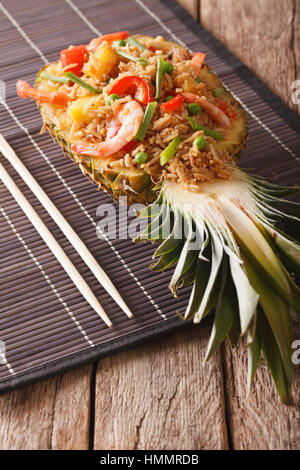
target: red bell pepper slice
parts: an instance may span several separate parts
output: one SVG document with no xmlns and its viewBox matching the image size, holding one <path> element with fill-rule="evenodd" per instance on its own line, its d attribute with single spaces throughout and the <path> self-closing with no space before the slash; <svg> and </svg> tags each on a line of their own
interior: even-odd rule
<svg viewBox="0 0 300 470">
<path fill-rule="evenodd" d="M 60 61 L 63 68 L 67 67 L 69 65 L 76 64 L 72 67 L 68 68 L 67 72 L 72 72 L 78 76 L 82 76 L 82 68 L 85 60 L 87 49 L 86 45 L 81 45 L 77 46 L 70 48 L 62 50 L 60 54 Z"/>
<path fill-rule="evenodd" d="M 40 103 L 48 103 L 63 106 L 67 105 L 67 104 L 70 99 L 67 93 L 59 92 L 49 92 L 41 90 L 34 88 L 27 82 L 23 80 L 18 80 L 16 84 L 17 94 L 22 98 L 26 98 L 30 97 Z"/>
<path fill-rule="evenodd" d="M 145 80 L 140 77 L 136 76 L 126 76 L 121 78 L 118 82 L 113 85 L 110 91 L 110 94 L 116 94 L 120 96 L 128 94 L 145 106 L 151 101 L 150 89 L 148 84 Z"/>
<path fill-rule="evenodd" d="M 182 107 L 183 103 L 183 99 L 179 94 L 172 99 L 162 104 L 161 107 L 162 112 L 170 113 L 171 112 L 179 110 Z"/>
<path fill-rule="evenodd" d="M 126 31 L 121 31 L 114 33 L 108 34 L 95 38 L 91 40 L 87 47 L 88 51 L 94 51 L 103 41 L 107 41 L 109 45 L 110 44 L 111 44 L 115 41 L 128 38 L 130 32 Z"/>
<path fill-rule="evenodd" d="M 121 152 L 122 151 L 126 153 L 130 153 L 133 149 L 139 145 L 139 142 L 133 140 L 131 141 L 130 141 L 121 148 Z"/>
<path fill-rule="evenodd" d="M 236 119 L 237 117 L 237 113 L 231 105 L 224 100 L 220 98 L 217 98 L 215 101 L 216 105 L 230 118 L 232 119 Z"/>
</svg>

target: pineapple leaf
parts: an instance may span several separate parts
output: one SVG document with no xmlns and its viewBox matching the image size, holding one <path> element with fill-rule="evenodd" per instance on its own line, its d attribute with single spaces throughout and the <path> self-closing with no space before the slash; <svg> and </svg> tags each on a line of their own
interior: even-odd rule
<svg viewBox="0 0 300 470">
<path fill-rule="evenodd" d="M 247 381 L 248 395 L 250 392 L 251 387 L 257 369 L 260 363 L 261 351 L 261 343 L 259 333 L 257 329 L 256 329 L 254 337 L 249 338 L 250 343 L 247 350 L 248 352 L 248 374 Z"/>
<path fill-rule="evenodd" d="M 214 322 L 209 342 L 206 353 L 205 360 L 209 360 L 226 337 L 228 331 L 232 324 L 235 315 L 238 314 L 238 303 L 235 290 L 228 266 L 228 262 L 225 256 L 222 263 L 222 270 L 220 288 L 219 290 Z"/>
<path fill-rule="evenodd" d="M 163 204 L 159 213 L 154 219 L 140 235 L 139 237 L 142 239 L 153 240 L 158 240 L 161 238 L 163 231 L 164 226 L 166 231 L 165 233 L 169 233 L 171 227 L 170 226 L 171 222 L 169 204 Z"/>
<path fill-rule="evenodd" d="M 199 323 L 204 316 L 207 310 L 207 305 L 209 305 L 209 299 L 215 283 L 221 263 L 223 256 L 223 245 L 218 235 L 216 235 L 215 231 L 211 227 L 209 228 L 211 251 L 211 271 L 207 283 L 206 287 L 201 297 L 201 301 L 198 309 L 195 315 L 194 319 L 194 323 Z"/>
<path fill-rule="evenodd" d="M 299 240 L 300 226 L 300 219 L 281 212 L 272 208 L 267 204 L 263 202 L 256 200 L 256 204 L 262 212 L 270 224 L 275 227 L 277 231 L 280 231 L 296 240 Z"/>
<path fill-rule="evenodd" d="M 187 308 L 184 316 L 185 320 L 190 320 L 194 316 L 198 309 L 200 305 L 202 299 L 209 279 L 210 271 L 210 264 L 208 261 L 198 258 L 195 273 L 194 282 L 192 290 Z"/>
<path fill-rule="evenodd" d="M 231 256 L 230 261 L 231 274 L 235 285 L 238 299 L 239 311 L 241 333 L 244 334 L 249 326 L 255 314 L 257 305 L 258 304 L 259 296 L 255 291 L 251 285 L 245 272 L 240 262 L 235 257 Z"/>
<path fill-rule="evenodd" d="M 284 199 L 282 199 L 259 192 L 255 192 L 255 197 L 263 201 L 273 210 L 280 213 L 284 216 L 288 216 L 291 218 L 296 219 L 300 223 L 300 204 L 296 202 L 291 201 Z"/>
<path fill-rule="evenodd" d="M 299 192 L 300 191 L 300 187 L 298 186 L 283 186 L 272 183 L 266 180 L 264 180 L 258 177 L 251 176 L 250 179 L 251 183 L 254 187 L 254 192 L 260 191 L 260 192 L 264 194 L 268 194 L 275 197 L 281 197 L 291 195 Z"/>
<path fill-rule="evenodd" d="M 164 240 L 155 252 L 153 256 L 153 257 L 157 257 L 167 253 L 171 251 L 175 248 L 180 244 L 181 244 L 182 239 L 180 235 L 182 234 L 182 220 L 180 214 L 178 214 L 178 210 L 176 210 L 176 212 L 174 216 L 175 220 L 174 224 L 169 236 Z"/>
<path fill-rule="evenodd" d="M 268 240 L 274 244 L 279 252 L 279 256 L 283 258 L 283 263 L 295 273 L 300 274 L 300 246 L 295 239 L 293 240 L 285 234 L 271 227 L 267 224 L 264 225 L 269 235 Z"/>
<path fill-rule="evenodd" d="M 233 202 L 226 197 L 222 197 L 222 208 L 226 218 L 233 230 L 240 246 L 251 259 L 253 259 L 255 263 L 259 265 L 264 274 L 269 277 L 276 287 L 284 291 L 288 295 L 290 291 L 290 287 L 285 273 L 279 260 L 268 242 L 250 217 Z M 243 324 L 241 324 L 242 328 L 242 332 L 244 332 Z"/>
<path fill-rule="evenodd" d="M 188 270 L 183 274 L 180 277 L 177 282 L 173 287 L 169 286 L 174 296 L 177 297 L 177 290 L 191 285 L 193 284 L 195 277 L 195 273 L 197 262 L 197 254 L 196 252 L 196 256 L 192 264 Z"/>
<path fill-rule="evenodd" d="M 197 256 L 198 252 L 197 250 L 192 250 L 191 248 L 194 238 L 193 225 L 190 217 L 186 216 L 189 226 L 189 231 L 181 253 L 176 267 L 169 285 L 170 289 L 173 290 L 173 287 L 177 284 L 179 280 L 189 269 Z"/>
<path fill-rule="evenodd" d="M 180 255 L 181 249 L 181 245 L 176 247 L 175 246 L 174 250 L 161 256 L 159 260 L 157 262 L 150 265 L 150 269 L 153 271 L 161 271 L 166 269 L 174 265 L 177 261 Z"/>
<path fill-rule="evenodd" d="M 298 314 L 296 315 L 300 316 L 300 290 L 296 283 L 293 280 L 287 273 L 290 285 L 291 290 L 290 301 L 290 305 L 294 311 Z"/>
<path fill-rule="evenodd" d="M 262 350 L 270 370 L 278 393 L 281 399 L 286 405 L 292 402 L 291 390 L 291 378 L 286 375 L 284 364 L 280 350 L 272 329 L 268 321 L 265 316 L 263 311 L 260 311 L 258 317 L 258 327 L 260 335 Z"/>
<path fill-rule="evenodd" d="M 237 344 L 241 333 L 240 318 L 238 310 L 235 314 L 232 324 L 227 333 L 227 337 L 230 343 L 231 347 L 235 347 Z"/>
<path fill-rule="evenodd" d="M 275 250 L 279 251 L 279 257 L 283 261 L 282 270 L 285 272 L 286 278 L 289 284 L 289 293 L 277 286 L 275 288 L 284 301 L 294 309 L 299 315 L 300 311 L 300 290 L 293 280 L 289 273 L 285 267 L 286 266 L 296 273 L 300 273 L 300 246 L 295 242 L 293 242 L 265 224 L 259 227 L 262 233 L 270 244 Z M 278 240 L 279 246 L 281 246 L 280 252 L 276 240 Z M 283 246 L 287 249 L 284 251 Z"/>
<path fill-rule="evenodd" d="M 260 304 L 264 312 L 276 339 L 281 356 L 286 376 L 288 381 L 291 381 L 292 375 L 291 348 L 292 338 L 291 323 L 288 306 L 255 268 L 248 259 L 244 257 L 244 263 L 251 283 L 260 297 Z"/>
<path fill-rule="evenodd" d="M 163 199 L 163 194 L 161 190 L 156 200 L 151 204 L 141 210 L 142 211 L 137 212 L 137 216 L 141 218 L 147 218 L 151 217 L 151 218 L 158 215 L 161 209 L 161 207 Z"/>
<path fill-rule="evenodd" d="M 176 291 L 178 285 L 181 288 L 189 286 L 193 284 L 195 275 L 196 261 L 196 257 L 193 263 L 187 272 L 181 277 L 180 277 L 178 282 L 175 287 L 174 285 L 174 290 Z"/>
</svg>

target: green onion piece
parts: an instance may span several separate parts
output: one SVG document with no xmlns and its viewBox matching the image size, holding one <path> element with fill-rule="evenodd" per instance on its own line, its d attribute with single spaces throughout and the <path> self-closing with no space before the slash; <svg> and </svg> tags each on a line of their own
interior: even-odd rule
<svg viewBox="0 0 300 470">
<path fill-rule="evenodd" d="M 199 114 L 199 113 L 201 110 L 201 108 L 199 104 L 194 102 L 195 103 L 190 103 L 188 106 L 188 110 L 190 114 L 195 115 Z"/>
<path fill-rule="evenodd" d="M 102 90 L 97 89 L 93 87 L 85 82 L 72 72 L 65 72 L 64 75 L 68 77 L 70 80 L 88 90 L 93 93 L 100 94 L 102 93 Z"/>
<path fill-rule="evenodd" d="M 160 162 L 161 166 L 164 166 L 175 154 L 177 150 L 177 147 L 181 141 L 182 140 L 180 136 L 176 136 L 171 142 L 163 151 L 160 155 Z"/>
<path fill-rule="evenodd" d="M 213 91 L 213 95 L 216 97 L 217 97 L 224 93 L 225 91 L 223 87 L 219 87 L 217 88 Z"/>
<path fill-rule="evenodd" d="M 148 158 L 148 154 L 145 152 L 140 152 L 135 156 L 135 160 L 138 164 L 142 164 L 147 162 Z"/>
<path fill-rule="evenodd" d="M 189 117 L 187 117 L 188 120 L 193 130 L 203 130 L 205 135 L 211 136 L 212 137 L 216 140 L 224 140 L 224 138 L 222 134 L 218 132 L 203 126 L 199 124 L 193 119 Z"/>
<path fill-rule="evenodd" d="M 164 71 L 164 62 L 161 56 L 158 57 L 158 62 L 156 76 L 156 93 L 155 97 L 156 101 L 160 102 L 160 91 L 162 78 Z"/>
<path fill-rule="evenodd" d="M 207 144 L 205 137 L 201 136 L 199 136 L 195 138 L 193 142 L 193 146 L 195 145 L 197 146 L 199 150 L 203 150 L 206 146 L 206 142 Z"/>
<path fill-rule="evenodd" d="M 53 81 L 54 82 L 64 83 L 69 84 L 70 82 L 69 78 L 61 77 L 49 74 L 46 72 L 42 72 L 39 74 L 39 78 L 40 78 Z"/>
<path fill-rule="evenodd" d="M 149 103 L 148 103 L 143 119 L 136 136 L 134 140 L 138 140 L 141 141 L 143 140 L 148 128 L 150 124 L 155 111 L 158 103 L 154 101 Z"/>
<path fill-rule="evenodd" d="M 111 106 L 111 101 L 115 101 L 121 98 L 120 97 L 120 96 L 116 94 L 113 94 L 109 95 L 107 102 L 109 106 L 110 104 Z"/>
<path fill-rule="evenodd" d="M 163 72 L 165 73 L 172 74 L 174 69 L 173 65 L 169 62 L 165 62 L 164 60 Z"/>
<path fill-rule="evenodd" d="M 121 39 L 121 40 L 114 41 L 113 44 L 116 47 L 122 47 L 126 46 L 126 41 Z"/>
<path fill-rule="evenodd" d="M 144 66 L 148 64 L 148 60 L 142 57 L 135 57 L 121 51 L 117 50 L 116 51 L 116 52 L 119 56 L 135 62 L 139 63 L 139 64 Z"/>
<path fill-rule="evenodd" d="M 139 41 L 132 37 L 130 37 L 128 38 L 128 42 L 131 46 L 136 47 L 137 47 L 142 51 L 150 51 L 150 49 L 149 49 L 145 46 L 139 42 Z"/>
<path fill-rule="evenodd" d="M 164 102 L 167 102 L 174 98 L 175 97 L 170 95 L 168 96 L 164 99 Z"/>
</svg>

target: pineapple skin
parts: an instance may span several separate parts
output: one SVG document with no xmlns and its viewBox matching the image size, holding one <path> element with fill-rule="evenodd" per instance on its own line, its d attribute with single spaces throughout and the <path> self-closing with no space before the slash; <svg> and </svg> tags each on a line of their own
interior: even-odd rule
<svg viewBox="0 0 300 470">
<path fill-rule="evenodd" d="M 128 205 L 135 203 L 150 204 L 155 200 L 157 196 L 156 192 L 152 190 L 155 185 L 148 174 L 144 171 L 134 174 L 126 174 L 126 172 L 118 171 L 117 169 L 107 168 L 100 171 L 96 169 L 93 170 L 91 163 L 94 159 L 80 155 L 71 150 L 71 144 L 64 139 L 59 133 L 59 130 L 55 129 L 53 125 L 45 124 L 44 126 L 52 137 L 60 146 L 65 156 L 71 159 L 81 171 L 92 183 L 96 183 L 98 187 L 106 192 L 116 201 L 122 196 L 126 196 Z"/>
</svg>

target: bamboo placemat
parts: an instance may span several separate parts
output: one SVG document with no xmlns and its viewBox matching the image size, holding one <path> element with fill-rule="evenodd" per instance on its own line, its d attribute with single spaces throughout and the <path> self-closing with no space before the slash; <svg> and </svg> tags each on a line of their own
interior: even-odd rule
<svg viewBox="0 0 300 470">
<path fill-rule="evenodd" d="M 0 186 L 0 299 L 0 391 L 5 391 L 60 372 L 157 336 L 182 326 L 182 322 L 176 315 L 176 310 L 183 312 L 188 298 L 188 290 L 182 291 L 179 300 L 174 300 L 168 289 L 169 274 L 151 273 L 148 268 L 154 249 L 150 244 L 133 244 L 131 240 L 111 240 L 99 239 L 96 234 L 96 226 L 100 219 L 96 214 L 97 206 L 111 201 L 106 194 L 95 190 L 69 160 L 65 159 L 58 147 L 47 134 L 39 135 L 41 120 L 38 110 L 32 101 L 21 100 L 15 94 L 15 81 L 21 78 L 33 83 L 35 75 L 45 62 L 56 60 L 60 51 L 71 43 L 84 44 L 96 35 L 122 30 L 153 35 L 162 34 L 168 39 L 182 42 L 193 50 L 201 50 L 207 53 L 207 61 L 225 83 L 243 102 L 249 115 L 250 141 L 241 161 L 242 166 L 256 169 L 256 173 L 266 176 L 278 175 L 278 181 L 285 184 L 300 183 L 300 119 L 276 97 L 247 69 L 182 9 L 171 1 L 161 0 L 127 0 L 113 3 L 109 0 L 48 0 L 33 1 L 4 0 L 0 7 L 0 52 L 1 80 L 5 83 L 6 97 L 0 104 L 0 130 L 20 157 L 114 282 L 135 315 L 134 320 L 128 320 L 111 298 L 104 291 L 59 230 L 14 170 L 3 160 L 5 167 L 37 211 L 97 296 L 114 323 L 114 328 L 108 329 L 84 300 L 3 185 Z"/>
</svg>

